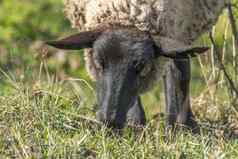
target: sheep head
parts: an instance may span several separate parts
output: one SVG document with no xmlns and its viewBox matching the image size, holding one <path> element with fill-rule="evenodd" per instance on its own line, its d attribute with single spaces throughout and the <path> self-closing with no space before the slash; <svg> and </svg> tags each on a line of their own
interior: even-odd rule
<svg viewBox="0 0 238 159">
<path fill-rule="evenodd" d="M 108 29 L 83 32 L 58 41 L 53 41 L 46 43 L 57 48 L 64 49 L 74 49 L 91 48 L 93 53 L 93 61 L 99 72 L 100 72 L 96 80 L 98 101 L 99 109 L 97 116 L 99 120 L 104 122 L 111 126 L 119 128 L 123 127 L 126 120 L 126 115 L 128 111 L 133 104 L 135 98 L 139 96 L 141 85 L 144 85 L 144 79 L 157 72 L 154 67 L 154 61 L 163 56 L 171 58 L 188 58 L 188 56 L 195 56 L 195 53 L 200 53 L 204 52 L 209 48 L 205 47 L 201 47 L 179 46 L 177 42 L 173 40 L 165 38 L 159 38 L 157 43 L 148 33 L 129 28 L 121 28 L 117 29 Z"/>
</svg>

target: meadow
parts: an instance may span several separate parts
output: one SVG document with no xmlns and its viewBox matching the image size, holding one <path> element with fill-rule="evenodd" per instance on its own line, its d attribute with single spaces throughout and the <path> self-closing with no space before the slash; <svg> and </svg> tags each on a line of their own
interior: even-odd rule
<svg viewBox="0 0 238 159">
<path fill-rule="evenodd" d="M 145 128 L 135 129 L 127 126 L 119 135 L 95 121 L 96 100 L 95 95 L 95 83 L 89 79 L 84 66 L 82 51 L 62 51 L 45 46 L 44 41 L 61 37 L 78 31 L 73 29 L 64 17 L 62 9 L 64 4 L 57 0 L 38 1 L 32 0 L 19 1 L 15 0 L 1 0 L 0 5 L 0 158 L 21 158 L 25 159 L 42 158 L 100 158 L 104 159 L 119 158 L 168 158 L 175 159 L 190 158 L 207 159 L 237 158 L 238 151 L 238 57 L 236 39 L 232 31 L 227 10 L 224 11 L 217 24 L 210 33 L 204 34 L 196 43 L 211 46 L 210 52 L 192 60 L 191 99 L 192 107 L 201 129 L 201 134 L 193 134 L 186 130 L 177 132 L 176 138 L 171 135 L 167 139 L 164 135 L 164 96 L 162 82 L 152 90 L 142 95 L 142 101 L 145 107 L 148 122 Z M 237 1 L 234 1 L 233 12 L 238 27 L 238 9 Z"/>
</svg>

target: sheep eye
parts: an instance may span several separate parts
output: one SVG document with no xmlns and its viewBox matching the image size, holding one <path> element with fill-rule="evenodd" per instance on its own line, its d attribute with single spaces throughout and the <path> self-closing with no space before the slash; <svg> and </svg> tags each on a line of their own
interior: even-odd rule
<svg viewBox="0 0 238 159">
<path fill-rule="evenodd" d="M 105 67 L 105 60 L 104 59 L 100 59 L 99 62 L 102 69 L 106 68 Z"/>
</svg>

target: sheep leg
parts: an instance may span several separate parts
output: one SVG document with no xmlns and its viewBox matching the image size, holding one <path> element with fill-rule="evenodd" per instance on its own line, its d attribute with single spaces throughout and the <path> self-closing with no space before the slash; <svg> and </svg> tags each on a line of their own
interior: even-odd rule
<svg viewBox="0 0 238 159">
<path fill-rule="evenodd" d="M 141 103 L 140 97 L 135 97 L 134 101 L 133 99 L 132 105 L 128 112 L 127 113 L 127 120 L 129 125 L 145 125 L 146 121 L 145 113 L 143 107 Z"/>
<path fill-rule="evenodd" d="M 166 122 L 166 132 L 168 132 L 172 130 L 178 126 L 184 125 L 190 127 L 195 133 L 198 129 L 197 124 L 195 120 L 194 121 L 194 116 L 191 110 L 190 103 L 189 86 L 191 73 L 190 60 L 188 59 L 184 59 L 182 60 L 177 60 L 171 61 L 170 65 L 166 68 L 168 69 L 166 72 L 164 79 L 165 88 L 166 110 L 167 117 Z"/>
</svg>

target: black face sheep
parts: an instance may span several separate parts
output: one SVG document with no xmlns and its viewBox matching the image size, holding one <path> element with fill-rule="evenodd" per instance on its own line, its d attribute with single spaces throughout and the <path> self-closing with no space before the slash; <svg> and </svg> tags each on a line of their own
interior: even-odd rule
<svg viewBox="0 0 238 159">
<path fill-rule="evenodd" d="M 129 0 L 65 0 L 67 16 L 71 21 L 74 26 L 86 30 L 80 33 L 58 41 L 49 42 L 48 44 L 61 49 L 80 49 L 85 48 L 85 57 L 87 69 L 92 78 L 96 80 L 99 109 L 97 113 L 97 118 L 108 125 L 113 127 L 122 128 L 127 120 L 135 124 L 145 124 L 145 114 L 141 104 L 139 95 L 153 86 L 157 83 L 160 77 L 164 77 L 166 102 L 167 127 L 174 127 L 176 123 L 186 125 L 195 130 L 197 126 L 190 107 L 189 92 L 190 68 L 189 56 L 192 57 L 197 53 L 205 52 L 208 48 L 204 47 L 191 47 L 190 44 L 202 33 L 211 27 L 216 21 L 218 16 L 225 4 L 224 0 Z M 166 60 L 165 56 L 175 60 Z"/>
<path fill-rule="evenodd" d="M 120 128 L 124 126 L 126 119 L 130 121 L 134 124 L 145 124 L 145 116 L 143 108 L 141 104 L 139 95 L 147 90 L 157 83 L 159 79 L 163 74 L 166 60 L 162 57 L 167 57 L 177 59 L 185 59 L 191 56 L 195 56 L 195 53 L 201 53 L 209 49 L 205 47 L 197 47 L 183 46 L 170 39 L 164 38 L 160 38 L 160 46 L 156 45 L 149 33 L 143 32 L 135 28 L 113 27 L 102 31 L 97 30 L 93 31 L 83 32 L 58 41 L 47 42 L 48 44 L 62 49 L 74 49 L 91 48 L 86 59 L 89 72 L 96 81 L 97 87 L 98 102 L 100 107 L 97 116 L 99 120 L 104 122 L 108 125 Z M 172 93 L 168 91 L 166 93 L 166 98 L 171 98 Z M 167 88 L 176 87 L 167 82 Z M 176 122 L 176 118 L 171 116 L 170 119 Z M 185 116 L 179 120 L 185 120 Z M 167 46 L 174 46 L 171 48 Z M 187 90 L 180 90 L 182 92 Z"/>
</svg>

